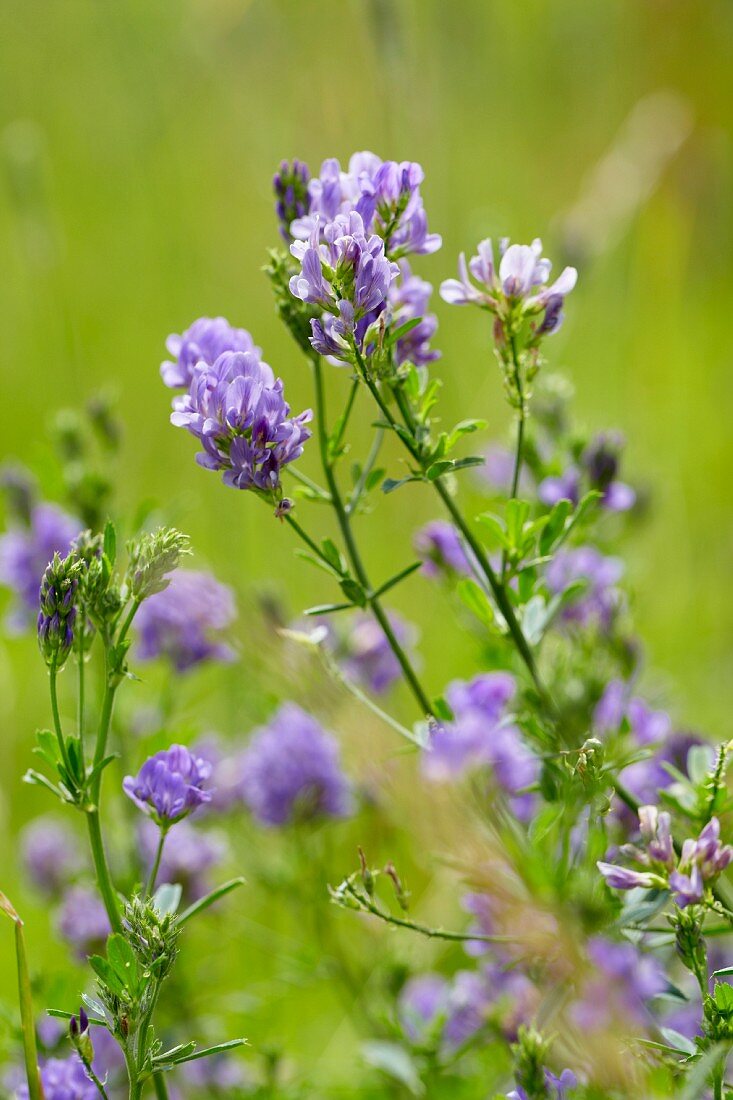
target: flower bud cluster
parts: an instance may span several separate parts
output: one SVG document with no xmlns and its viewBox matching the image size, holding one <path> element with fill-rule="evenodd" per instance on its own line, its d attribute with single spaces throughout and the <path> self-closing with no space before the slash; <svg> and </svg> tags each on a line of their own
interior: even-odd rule
<svg viewBox="0 0 733 1100">
<path fill-rule="evenodd" d="M 47 665 L 55 670 L 60 669 L 65 663 L 74 644 L 74 628 L 77 612 L 77 594 L 82 564 L 73 553 L 62 558 L 56 553 L 43 574 L 39 595 L 40 607 L 37 624 L 39 647 Z"/>
</svg>

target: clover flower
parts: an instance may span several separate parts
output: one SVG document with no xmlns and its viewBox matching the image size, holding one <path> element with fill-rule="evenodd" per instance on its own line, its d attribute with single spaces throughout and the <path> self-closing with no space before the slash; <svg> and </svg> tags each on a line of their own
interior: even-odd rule
<svg viewBox="0 0 733 1100">
<path fill-rule="evenodd" d="M 136 624 L 139 635 L 138 656 L 142 661 L 163 657 L 181 674 L 205 662 L 212 661 L 228 662 L 234 660 L 234 650 L 217 636 L 232 624 L 236 614 L 233 592 L 208 573 L 190 570 L 177 569 L 171 576 L 168 587 L 145 601 L 138 612 Z"/>
<path fill-rule="evenodd" d="M 577 595 L 573 595 L 562 611 L 561 616 L 564 621 L 586 627 L 595 624 L 604 630 L 608 629 L 620 604 L 620 592 L 616 587 L 623 574 L 623 563 L 617 558 L 605 556 L 593 546 L 583 546 L 568 550 L 560 551 L 547 566 L 546 579 L 548 587 L 553 594 L 560 594 L 577 582 L 584 582 L 582 589 Z"/>
<path fill-rule="evenodd" d="M 205 468 L 223 472 L 224 483 L 235 488 L 272 493 L 279 491 L 281 467 L 299 458 L 311 433 L 305 426 L 313 416 L 310 409 L 295 417 L 289 417 L 290 409 L 283 396 L 283 382 L 275 377 L 270 367 L 253 352 L 224 352 L 210 365 L 199 363 L 194 370 L 189 392 L 174 400 L 171 422 L 176 426 L 185 428 L 200 441 L 203 449 L 195 458 Z"/>
<path fill-rule="evenodd" d="M 162 827 L 166 828 L 188 815 L 201 805 L 210 801 L 211 794 L 202 787 L 211 774 L 211 765 L 206 761 L 194 755 L 183 745 L 172 745 L 169 749 L 160 751 L 148 759 L 142 766 L 137 777 L 127 776 L 123 782 L 123 789 L 130 799 L 146 814 Z"/>
<path fill-rule="evenodd" d="M 398 1017 L 405 1035 L 413 1043 L 421 1047 L 434 1041 L 448 1052 L 458 1049 L 484 1026 L 491 1000 L 489 989 L 480 974 L 470 971 L 459 971 L 450 981 L 437 973 L 422 974 L 409 979 L 400 992 L 398 1003 Z"/>
<path fill-rule="evenodd" d="M 292 702 L 282 705 L 268 724 L 255 732 L 241 758 L 242 796 L 255 818 L 264 825 L 279 826 L 297 820 L 349 816 L 352 804 L 350 786 L 341 769 L 338 744 L 315 719 Z"/>
<path fill-rule="evenodd" d="M 417 532 L 414 541 L 415 549 L 424 561 L 422 569 L 426 576 L 437 577 L 443 574 L 468 575 L 472 572 L 469 558 L 457 528 L 447 521 L 438 520 L 430 522 Z"/>
<path fill-rule="evenodd" d="M 202 362 L 211 367 L 218 357 L 226 351 L 248 352 L 260 357 L 261 349 L 255 346 L 252 336 L 247 330 L 234 327 L 223 317 L 201 317 L 195 321 L 181 335 L 171 334 L 166 341 L 166 347 L 170 354 L 175 357 L 175 361 L 164 361 L 160 368 L 163 381 L 169 388 L 187 388 L 191 384 L 195 367 Z"/>
<path fill-rule="evenodd" d="M 304 218 L 311 210 L 311 201 L 308 186 L 310 179 L 310 173 L 307 165 L 295 159 L 290 163 L 284 159 L 281 163 L 280 168 L 273 178 L 273 187 L 276 197 L 276 211 L 283 239 L 288 243 L 292 240 L 291 226 L 294 221 Z"/>
<path fill-rule="evenodd" d="M 41 583 L 39 597 L 40 609 L 38 614 L 37 627 L 39 647 L 46 663 L 51 669 L 61 669 L 69 655 L 74 643 L 74 627 L 77 611 L 76 602 L 81 564 L 73 553 L 62 559 L 56 553 L 45 570 Z"/>
<path fill-rule="evenodd" d="M 514 678 L 505 672 L 479 674 L 469 682 L 455 681 L 446 689 L 446 698 L 455 718 L 433 729 L 429 744 L 423 755 L 423 771 L 430 780 L 443 781 L 457 778 L 476 767 L 489 766 L 499 787 L 508 794 L 515 813 L 522 819 L 528 818 L 534 807 L 535 797 L 526 790 L 538 781 L 540 769 L 539 761 L 524 743 L 518 730 L 507 717 L 507 707 L 515 692 Z"/>
<path fill-rule="evenodd" d="M 88 1076 L 81 1060 L 76 1053 L 65 1059 L 49 1058 L 41 1068 L 41 1079 L 45 1100 L 100 1100 L 97 1087 Z M 27 1085 L 21 1085 L 16 1092 L 17 1100 L 28 1100 L 29 1094 Z"/>
<path fill-rule="evenodd" d="M 60 936 L 75 949 L 76 956 L 83 959 L 104 943 L 111 930 L 106 910 L 99 896 L 95 891 L 83 886 L 73 886 L 65 894 L 57 916 L 57 929 Z"/>
<path fill-rule="evenodd" d="M 29 626 L 38 609 L 38 594 L 40 578 L 56 553 L 63 557 L 68 555 L 71 545 L 81 526 L 76 520 L 54 505 L 48 504 L 39 504 L 31 507 L 28 527 L 13 527 L 0 538 L 0 583 L 10 589 L 13 595 L 13 603 L 9 616 L 9 625 L 16 630 Z"/>
<path fill-rule="evenodd" d="M 703 827 L 697 839 L 690 838 L 684 841 L 680 855 L 677 860 L 671 836 L 671 817 L 666 811 L 659 811 L 653 806 L 642 806 L 639 810 L 639 817 L 642 846 L 624 845 L 619 854 L 637 864 L 640 870 L 600 861 L 597 865 L 610 887 L 626 891 L 636 887 L 670 889 L 676 904 L 681 908 L 702 902 L 708 889 L 733 860 L 733 847 L 720 843 L 720 822 L 714 817 Z"/>
<path fill-rule="evenodd" d="M 56 896 L 79 871 L 81 863 L 76 836 L 64 821 L 51 816 L 36 818 L 25 826 L 20 837 L 22 860 L 26 874 L 35 887 L 46 896 Z"/>
<path fill-rule="evenodd" d="M 501 239 L 499 246 L 499 266 L 495 262 L 494 248 L 491 239 L 484 239 L 478 246 L 478 253 L 466 264 L 465 254 L 461 254 L 459 261 L 459 279 L 444 280 L 439 291 L 443 299 L 450 304 L 462 305 L 473 304 L 505 318 L 508 312 L 539 319 L 538 336 L 558 331 L 563 319 L 562 309 L 565 297 L 572 291 L 577 280 L 577 270 L 567 266 L 554 283 L 548 284 L 551 268 L 551 262 L 542 256 L 542 243 L 538 238 L 530 245 L 509 244 L 508 239 Z"/>
</svg>

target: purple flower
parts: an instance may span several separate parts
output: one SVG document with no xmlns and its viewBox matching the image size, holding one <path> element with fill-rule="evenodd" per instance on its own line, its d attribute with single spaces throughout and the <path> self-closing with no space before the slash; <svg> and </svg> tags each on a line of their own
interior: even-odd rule
<svg viewBox="0 0 733 1100">
<path fill-rule="evenodd" d="M 99 1095 L 95 1084 L 90 1080 L 78 1055 L 74 1054 L 64 1059 L 54 1058 L 47 1060 L 41 1069 L 41 1078 L 45 1100 L 98 1100 Z M 16 1092 L 17 1100 L 28 1100 L 29 1093 L 26 1085 L 21 1085 Z"/>
<path fill-rule="evenodd" d="M 100 947 L 105 941 L 110 932 L 110 926 L 105 908 L 97 893 L 83 886 L 73 886 L 64 896 L 57 920 L 57 928 L 61 937 L 75 948 L 78 957 L 83 959 L 95 949 Z"/>
<path fill-rule="evenodd" d="M 580 498 L 580 473 L 576 467 L 570 466 L 561 476 L 550 476 L 543 479 L 538 486 L 537 493 L 540 501 L 550 507 L 562 500 L 568 500 L 576 506 Z"/>
<path fill-rule="evenodd" d="M 648 1002 L 666 990 L 668 985 L 662 964 L 655 956 L 642 952 L 633 944 L 626 942 L 614 942 L 599 935 L 588 940 L 588 955 L 596 971 L 585 984 L 580 999 L 573 1005 L 572 1016 L 580 1028 L 591 1030 L 599 1030 L 612 1026 L 613 1016 L 636 1020 L 640 1025 L 649 1022 Z"/>
<path fill-rule="evenodd" d="M 582 462 L 588 476 L 591 488 L 603 493 L 602 503 L 609 511 L 627 511 L 636 503 L 636 493 L 632 488 L 617 479 L 619 464 L 619 455 L 624 445 L 623 436 L 616 432 L 608 432 L 597 435 L 589 444 L 582 456 Z"/>
<path fill-rule="evenodd" d="M 702 901 L 704 894 L 704 884 L 702 874 L 698 865 L 693 865 L 687 874 L 676 870 L 670 875 L 669 884 L 673 892 L 674 899 L 679 908 L 684 908 L 691 904 L 696 904 Z"/>
<path fill-rule="evenodd" d="M 470 562 L 457 528 L 445 521 L 437 520 L 429 523 L 418 532 L 414 541 L 415 548 L 424 560 L 423 571 L 427 576 L 437 577 L 444 573 L 450 573 L 468 576 L 471 572 Z"/>
<path fill-rule="evenodd" d="M 38 612 L 39 588 L 44 571 L 56 553 L 63 557 L 68 554 L 73 540 L 79 534 L 80 524 L 56 506 L 49 504 L 39 504 L 32 508 L 29 527 L 15 527 L 0 537 L 0 583 L 12 590 L 14 600 L 9 617 L 9 625 L 16 630 L 26 628 Z"/>
<path fill-rule="evenodd" d="M 509 493 L 512 485 L 515 457 L 513 453 L 509 448 L 493 443 L 484 453 L 484 464 L 476 469 L 476 475 L 479 480 L 493 490 L 502 493 Z M 519 485 L 520 492 L 525 494 L 531 489 L 531 478 L 525 465 L 520 472 Z"/>
<path fill-rule="evenodd" d="M 144 601 L 137 614 L 136 625 L 139 635 L 138 657 L 143 660 L 165 657 L 178 672 L 185 672 L 206 661 L 233 661 L 235 654 L 231 647 L 218 638 L 217 634 L 230 626 L 236 615 L 233 592 L 230 588 L 217 582 L 209 573 L 178 569 L 171 575 L 168 587 Z"/>
<path fill-rule="evenodd" d="M 256 346 L 248 330 L 232 327 L 224 317 L 211 318 L 203 317 L 198 319 L 181 335 L 171 334 L 166 341 L 167 350 L 175 357 L 175 361 L 166 361 L 161 364 L 161 375 L 165 385 L 171 388 L 188 388 L 193 380 L 195 367 L 201 363 L 211 367 L 220 355 L 227 351 L 251 353 L 259 359 L 262 350 Z"/>
<path fill-rule="evenodd" d="M 73 553 L 62 559 L 56 553 L 44 572 L 41 582 L 39 594 L 39 610 L 37 622 L 37 634 L 40 651 L 49 668 L 56 669 L 62 668 L 70 653 L 74 643 L 74 628 L 77 612 L 76 601 L 79 582 L 80 562 Z"/>
<path fill-rule="evenodd" d="M 438 974 L 430 973 L 411 978 L 401 990 L 398 1003 L 398 1016 L 403 1030 L 408 1039 L 418 1045 L 434 1043 L 449 1051 L 457 1049 L 480 1030 L 484 1024 L 490 1002 L 489 991 L 481 976 L 474 972 L 460 971 L 450 981 Z"/>
<path fill-rule="evenodd" d="M 352 803 L 349 783 L 341 770 L 338 744 L 315 719 L 293 703 L 283 704 L 268 724 L 255 732 L 241 759 L 243 797 L 256 819 L 264 825 L 279 826 L 297 820 L 325 817 L 344 817 L 350 813 Z"/>
<path fill-rule="evenodd" d="M 618 730 L 624 718 L 628 719 L 632 736 L 641 745 L 665 742 L 670 736 L 672 729 L 671 719 L 667 712 L 652 710 L 640 697 L 630 697 L 630 686 L 620 680 L 612 680 L 606 687 L 596 707 L 594 714 L 594 723 L 599 732 L 614 732 Z"/>
<path fill-rule="evenodd" d="M 246 1089 L 248 1093 L 254 1089 L 250 1075 L 244 1066 L 234 1058 L 224 1053 L 189 1062 L 185 1067 L 185 1078 L 186 1084 L 202 1090 L 204 1094 L 218 1096 L 240 1095 L 240 1090 Z"/>
<path fill-rule="evenodd" d="M 558 1077 L 548 1069 L 544 1070 L 547 1100 L 566 1100 L 569 1095 L 578 1085 L 577 1076 L 569 1069 L 564 1069 Z M 520 1086 L 507 1095 L 506 1100 L 530 1100 L 524 1087 Z"/>
<path fill-rule="evenodd" d="M 597 861 L 597 866 L 607 883 L 611 888 L 623 890 L 631 890 L 638 887 L 647 889 L 657 886 L 664 886 L 663 881 L 654 873 L 647 871 L 639 871 L 601 861 Z"/>
<path fill-rule="evenodd" d="M 423 366 L 440 358 L 440 352 L 430 348 L 429 343 L 437 331 L 438 321 L 434 314 L 428 313 L 429 301 L 433 290 L 431 284 L 412 273 L 407 261 L 403 260 L 399 265 L 401 278 L 390 286 L 389 301 L 392 313 L 392 324 L 395 329 L 409 321 L 420 318 L 419 323 L 396 342 L 394 352 L 395 362 L 399 365 L 408 361 L 418 367 Z"/>
<path fill-rule="evenodd" d="M 48 816 L 31 821 L 22 831 L 20 839 L 23 864 L 27 875 L 37 889 L 47 896 L 57 895 L 79 871 L 81 863 L 76 836 L 64 821 Z"/>
<path fill-rule="evenodd" d="M 310 173 L 306 164 L 294 159 L 291 163 L 285 160 L 281 162 L 280 168 L 273 178 L 273 188 L 276 198 L 276 212 L 280 226 L 280 232 L 284 240 L 288 243 L 292 240 L 291 225 L 296 219 L 301 219 L 308 215 L 311 205 L 308 186 L 310 179 Z"/>
<path fill-rule="evenodd" d="M 348 675 L 377 694 L 384 694 L 402 676 L 401 667 L 382 629 L 372 616 L 358 613 L 354 618 L 342 647 L 337 647 L 336 655 L 340 657 L 344 668 Z M 411 650 L 417 639 L 416 628 L 394 613 L 389 613 L 389 621 L 396 638 L 402 647 Z"/>
<path fill-rule="evenodd" d="M 183 819 L 170 833 L 165 842 L 157 882 L 179 884 L 187 901 L 194 901 L 205 895 L 211 888 L 207 874 L 226 857 L 228 848 L 225 837 L 219 833 L 205 832 Z M 159 830 L 152 821 L 144 821 L 140 830 L 140 848 L 144 859 L 149 866 L 153 864 L 159 840 Z"/>
<path fill-rule="evenodd" d="M 200 757 L 196 757 L 183 745 L 172 745 L 169 749 L 158 752 L 144 763 L 136 777 L 128 776 L 123 780 L 123 789 L 141 810 L 162 826 L 169 826 L 190 813 L 203 803 L 210 802 L 211 794 L 203 789 L 203 785 L 211 774 L 211 765 Z"/>
<path fill-rule="evenodd" d="M 500 241 L 500 262 L 497 270 L 492 241 L 487 239 L 478 244 L 478 252 L 467 266 L 464 253 L 459 258 L 459 280 L 451 279 L 442 282 L 440 294 L 447 303 L 460 305 L 473 304 L 496 313 L 503 313 L 508 308 L 529 316 L 544 315 L 537 332 L 545 335 L 558 330 L 563 320 L 562 308 L 565 296 L 575 287 L 577 276 L 576 268 L 566 267 L 555 282 L 548 285 L 551 268 L 551 262 L 541 256 L 542 244 L 538 238 L 530 245 L 512 245 L 506 240 Z"/>
<path fill-rule="evenodd" d="M 623 564 L 619 559 L 605 556 L 592 546 L 585 546 L 560 552 L 547 566 L 546 577 L 548 587 L 553 594 L 559 595 L 576 582 L 583 581 L 586 585 L 578 595 L 573 596 L 562 612 L 562 620 L 584 626 L 596 624 L 605 631 L 609 628 L 620 601 L 620 594 L 616 586 L 623 575 Z"/>
<path fill-rule="evenodd" d="M 196 455 L 198 463 L 207 469 L 223 471 L 224 484 L 237 488 L 273 492 L 279 489 L 281 467 L 299 457 L 311 432 L 304 426 L 313 416 L 309 409 L 295 417 L 289 417 L 290 407 L 283 399 L 283 382 L 275 378 L 270 367 L 253 352 L 223 352 L 211 366 L 200 363 L 195 366 L 189 393 L 174 399 L 171 421 L 175 426 L 184 427 L 201 442 L 203 450 Z"/>
</svg>

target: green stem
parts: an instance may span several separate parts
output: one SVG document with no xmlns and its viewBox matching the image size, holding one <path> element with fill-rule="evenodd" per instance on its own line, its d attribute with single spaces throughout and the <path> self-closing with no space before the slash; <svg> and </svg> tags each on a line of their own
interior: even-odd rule
<svg viewBox="0 0 733 1100">
<path fill-rule="evenodd" d="M 168 1100 L 168 1095 L 169 1097 L 165 1075 L 161 1072 L 153 1074 L 153 1083 L 156 1095 L 159 1100 Z"/>
<path fill-rule="evenodd" d="M 408 918 L 400 918 L 380 908 L 371 899 L 357 891 L 349 883 L 348 890 L 349 894 L 360 904 L 361 908 L 388 924 L 401 928 L 416 932 L 428 938 L 455 942 L 469 942 L 476 941 L 490 943 L 509 943 L 516 942 L 509 936 L 455 932 L 438 928 L 434 928 Z"/>
<path fill-rule="evenodd" d="M 146 887 L 146 897 L 152 897 L 155 888 L 155 884 L 159 870 L 165 842 L 168 831 L 168 828 L 160 827 L 159 834 L 159 838 L 154 861 L 151 869 Z"/>
<path fill-rule="evenodd" d="M 375 432 L 373 443 L 366 461 L 346 507 L 346 512 L 348 516 L 353 515 L 357 507 L 365 489 L 367 480 L 373 469 L 381 447 L 384 433 L 382 429 L 377 429 Z"/>
<path fill-rule="evenodd" d="M 517 497 L 522 465 L 526 413 L 519 361 L 517 352 L 515 336 L 511 332 L 509 339 L 512 354 L 513 372 L 518 401 L 517 410 L 517 437 L 512 480 L 510 494 L 510 500 Z M 507 557 L 506 549 L 503 549 L 502 556 L 501 576 L 504 583 L 506 577 Z"/>
<path fill-rule="evenodd" d="M 55 663 L 49 667 L 49 676 L 50 696 L 54 727 L 63 763 L 69 777 L 73 782 L 73 777 L 69 758 L 62 729 L 58 703 L 57 690 L 57 671 Z"/>
<path fill-rule="evenodd" d="M 407 655 L 395 635 L 388 618 L 378 599 L 373 593 L 353 533 L 350 520 L 342 499 L 329 453 L 329 444 L 326 420 L 325 397 L 321 363 L 319 357 L 313 356 L 313 363 L 316 397 L 316 413 L 320 454 L 324 472 L 339 526 L 354 573 L 366 595 L 368 605 L 381 628 L 401 668 L 410 689 L 424 715 L 433 715 L 433 707 L 418 678 Z"/>
<path fill-rule="evenodd" d="M 86 813 L 88 832 L 98 887 L 113 931 L 118 933 L 122 931 L 122 924 L 117 896 L 110 874 L 105 852 L 98 809 L 92 806 Z"/>
<path fill-rule="evenodd" d="M 82 1058 L 86 1072 L 88 1076 L 97 1089 L 98 1093 L 106 1100 L 110 1100 L 104 1086 L 94 1071 L 91 1063 L 87 1059 Z"/>
</svg>

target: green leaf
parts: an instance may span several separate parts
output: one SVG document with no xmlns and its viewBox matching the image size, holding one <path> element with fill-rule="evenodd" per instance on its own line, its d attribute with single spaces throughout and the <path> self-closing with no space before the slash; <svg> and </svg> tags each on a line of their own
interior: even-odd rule
<svg viewBox="0 0 733 1100">
<path fill-rule="evenodd" d="M 28 769 L 24 775 L 22 781 L 28 784 L 33 785 L 43 786 L 63 802 L 69 801 L 67 794 L 59 787 L 50 781 L 47 777 L 33 769 Z"/>
<path fill-rule="evenodd" d="M 245 884 L 245 880 L 242 876 L 228 881 L 211 892 L 188 907 L 183 913 L 179 915 L 176 921 L 177 926 L 183 925 L 190 919 L 206 909 L 232 891 Z"/>
<path fill-rule="evenodd" d="M 122 934 L 114 933 L 107 939 L 107 959 L 126 988 L 134 995 L 138 987 L 138 966 L 136 957 L 132 948 Z"/>
<path fill-rule="evenodd" d="M 164 883 L 157 889 L 153 898 L 153 905 L 161 915 L 176 914 L 180 903 L 182 892 L 182 888 L 180 884 Z"/>
<path fill-rule="evenodd" d="M 423 317 L 416 317 L 410 319 L 388 333 L 384 341 L 384 348 L 391 348 L 397 341 L 401 339 L 421 323 Z"/>
<path fill-rule="evenodd" d="M 733 986 L 725 982 L 720 982 L 715 985 L 713 993 L 713 998 L 718 1009 L 723 1013 L 730 1014 L 733 1010 Z"/>
<path fill-rule="evenodd" d="M 453 712 L 444 697 L 439 696 L 433 699 L 433 710 L 436 718 L 442 721 L 449 721 L 453 720 L 454 716 Z"/>
<path fill-rule="evenodd" d="M 322 553 L 329 564 L 340 574 L 344 574 L 347 569 L 346 562 L 335 543 L 329 538 L 322 540 L 321 547 Z"/>
<path fill-rule="evenodd" d="M 511 545 L 504 522 L 500 517 L 492 513 L 483 513 L 476 517 L 478 522 L 488 529 L 500 545 L 507 550 L 511 548 Z"/>
<path fill-rule="evenodd" d="M 402 581 L 411 575 L 423 565 L 422 561 L 417 561 L 406 567 L 387 581 L 382 584 L 376 591 L 374 595 L 378 597 L 382 595 L 394 587 Z"/>
<path fill-rule="evenodd" d="M 98 955 L 92 955 L 88 960 L 90 965 L 104 986 L 114 994 L 119 997 L 124 997 L 126 993 L 126 987 L 108 960 Z"/>
<path fill-rule="evenodd" d="M 400 479 L 393 479 L 389 478 L 384 480 L 382 484 L 382 489 L 383 493 L 388 494 L 394 491 L 407 483 L 421 480 L 423 479 L 415 475 L 409 475 Z"/>
<path fill-rule="evenodd" d="M 411 1055 L 405 1048 L 396 1043 L 379 1040 L 372 1040 L 362 1044 L 362 1054 L 367 1064 L 383 1072 L 406 1087 L 413 1096 L 425 1096 L 425 1087 L 420 1078 L 419 1072 Z"/>
<path fill-rule="evenodd" d="M 697 1049 L 695 1044 L 689 1039 L 672 1028 L 660 1027 L 660 1031 L 667 1042 L 673 1049 L 689 1055 L 695 1054 Z"/>
<path fill-rule="evenodd" d="M 172 1066 L 208 1057 L 246 1045 L 248 1041 L 242 1037 L 199 1050 L 195 1050 L 196 1044 L 186 1044 L 182 1052 L 171 1059 L 171 1051 L 167 1055 L 161 1054 L 153 1059 L 153 1064 L 159 1068 L 164 1062 Z M 182 1048 L 173 1048 L 174 1051 Z"/>
<path fill-rule="evenodd" d="M 466 607 L 473 613 L 476 618 L 486 626 L 492 626 L 495 618 L 493 608 L 485 592 L 473 578 L 465 577 L 458 582 L 456 590 L 459 597 Z"/>
<path fill-rule="evenodd" d="M 511 548 L 521 549 L 523 537 L 524 526 L 529 516 L 530 507 L 528 502 L 518 499 L 510 499 L 506 506 L 506 527 Z"/>
<path fill-rule="evenodd" d="M 116 559 L 116 528 L 112 521 L 108 519 L 105 525 L 103 539 L 103 551 L 111 566 L 114 566 Z"/>
<path fill-rule="evenodd" d="M 340 572 L 329 564 L 311 552 L 303 549 L 299 547 L 294 550 L 295 555 L 307 561 L 332 577 L 340 578 Z"/>
<path fill-rule="evenodd" d="M 352 603 L 361 608 L 365 607 L 367 603 L 366 593 L 361 585 L 351 577 L 345 577 L 340 582 L 340 586 L 344 594 Z"/>
<path fill-rule="evenodd" d="M 704 782 L 707 778 L 715 763 L 715 752 L 712 745 L 696 745 L 691 747 L 687 754 L 686 763 L 688 774 L 692 783 L 696 785 Z"/>
<path fill-rule="evenodd" d="M 346 603 L 336 603 L 317 605 L 307 609 L 302 613 L 306 616 L 319 616 L 353 608 L 354 604 L 350 602 Z"/>
<path fill-rule="evenodd" d="M 557 502 L 550 512 L 539 542 L 539 551 L 541 556 L 547 556 L 555 545 L 556 541 L 563 533 L 567 519 L 572 510 L 572 502 L 564 499 Z"/>
</svg>

